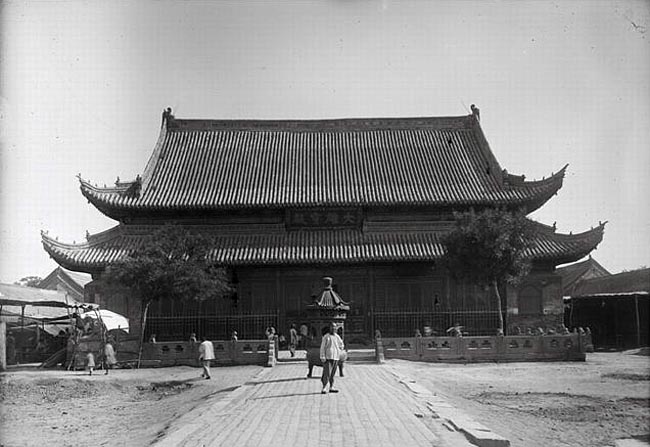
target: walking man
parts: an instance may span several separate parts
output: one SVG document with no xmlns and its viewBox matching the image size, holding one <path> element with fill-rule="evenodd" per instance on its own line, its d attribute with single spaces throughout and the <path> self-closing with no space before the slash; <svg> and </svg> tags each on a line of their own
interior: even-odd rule
<svg viewBox="0 0 650 447">
<path fill-rule="evenodd" d="M 202 338 L 202 342 L 199 346 L 199 359 L 202 365 L 203 371 L 201 376 L 207 379 L 211 379 L 210 368 L 210 362 L 215 359 L 213 343 L 207 339 L 204 335 Z"/>
<path fill-rule="evenodd" d="M 291 357 L 294 357 L 295 355 L 296 348 L 298 343 L 298 334 L 296 330 L 295 324 L 292 324 L 290 329 L 290 333 L 289 348 Z"/>
<path fill-rule="evenodd" d="M 327 385 L 329 382 L 329 393 L 338 393 L 338 390 L 333 388 L 334 384 L 334 379 L 337 365 L 343 351 L 343 342 L 336 331 L 336 326 L 334 322 L 331 322 L 329 328 L 329 332 L 323 336 L 320 348 L 320 359 L 323 365 L 323 371 L 321 379 L 322 385 L 322 394 L 327 394 Z"/>
</svg>

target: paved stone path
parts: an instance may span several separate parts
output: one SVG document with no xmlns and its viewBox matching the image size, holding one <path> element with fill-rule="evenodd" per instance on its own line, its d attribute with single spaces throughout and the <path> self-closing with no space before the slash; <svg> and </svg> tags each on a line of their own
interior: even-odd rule
<svg viewBox="0 0 650 447">
<path fill-rule="evenodd" d="M 447 428 L 423 401 L 383 365 L 347 363 L 345 369 L 346 377 L 336 377 L 335 386 L 341 392 L 321 395 L 320 368 L 314 368 L 315 378 L 306 378 L 306 362 L 280 363 L 272 368 L 266 368 L 250 382 L 226 395 L 216 393 L 193 411 L 175 421 L 156 445 L 161 446 L 252 446 L 256 447 L 271 446 L 370 446 L 374 447 L 445 446 L 471 446 L 463 435 Z M 219 368 L 213 368 L 213 374 L 219 374 Z"/>
</svg>

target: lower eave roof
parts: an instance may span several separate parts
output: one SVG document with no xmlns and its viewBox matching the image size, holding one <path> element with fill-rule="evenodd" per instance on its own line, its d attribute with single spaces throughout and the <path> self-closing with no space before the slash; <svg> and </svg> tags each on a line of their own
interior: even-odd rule
<svg viewBox="0 0 650 447">
<path fill-rule="evenodd" d="M 244 228 L 233 226 L 209 227 L 214 235 L 213 259 L 220 264 L 230 266 L 251 266 L 349 264 L 396 262 L 431 262 L 442 258 L 443 248 L 440 239 L 446 228 L 438 223 L 419 223 L 411 225 L 403 225 L 398 229 L 367 228 L 363 231 L 346 229 L 339 229 L 312 231 L 286 231 L 283 225 L 255 225 Z M 44 248 L 57 263 L 67 269 L 88 272 L 99 272 L 109 264 L 122 258 L 141 247 L 147 234 L 153 231 L 153 227 L 120 224 L 102 233 L 89 237 L 88 242 L 80 244 L 62 243 L 42 232 L 42 241 Z M 569 235 L 556 233 L 548 226 L 539 223 L 535 247 L 528 251 L 533 261 L 556 265 L 577 260 L 587 255 L 601 242 L 604 231 L 604 224 L 581 234 Z"/>
<path fill-rule="evenodd" d="M 604 299 L 612 299 L 637 298 L 643 298 L 645 299 L 650 298 L 650 292 L 646 291 L 637 291 L 633 292 L 609 293 L 603 293 L 584 295 L 577 296 L 565 297 L 565 300 L 570 302 L 573 301 L 589 300 Z"/>
</svg>

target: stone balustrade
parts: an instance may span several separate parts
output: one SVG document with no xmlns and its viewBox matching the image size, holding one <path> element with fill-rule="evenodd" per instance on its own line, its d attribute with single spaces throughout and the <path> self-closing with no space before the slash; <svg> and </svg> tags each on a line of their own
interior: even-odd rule
<svg viewBox="0 0 650 447">
<path fill-rule="evenodd" d="M 415 361 L 438 362 L 502 362 L 525 361 L 585 361 L 588 348 L 591 344 L 590 335 L 574 334 L 563 335 L 523 336 L 441 337 L 380 338 L 376 341 L 377 360 L 384 358 L 388 359 L 395 358 Z"/>
<path fill-rule="evenodd" d="M 265 339 L 257 340 L 223 341 L 213 341 L 215 356 L 214 365 L 243 365 L 247 364 L 266 365 L 269 358 L 269 340 Z M 199 343 L 183 342 L 159 342 L 154 344 L 146 342 L 143 346 L 141 366 L 156 366 L 160 367 L 182 365 L 195 366 L 199 365 L 198 352 Z"/>
</svg>

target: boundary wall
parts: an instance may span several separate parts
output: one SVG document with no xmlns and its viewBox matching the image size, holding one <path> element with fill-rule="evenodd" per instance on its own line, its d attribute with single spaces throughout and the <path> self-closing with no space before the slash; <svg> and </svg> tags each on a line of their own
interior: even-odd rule
<svg viewBox="0 0 650 447">
<path fill-rule="evenodd" d="M 213 365 L 262 365 L 269 366 L 270 358 L 275 359 L 274 341 L 266 339 L 253 340 L 229 341 L 213 340 L 215 358 L 212 362 Z M 142 352 L 140 367 L 200 366 L 198 350 L 200 344 L 187 341 L 170 341 L 168 342 L 146 343 L 142 344 Z M 96 364 L 98 368 L 102 357 L 103 342 L 96 338 L 84 338 L 78 344 L 75 351 L 73 346 L 68 346 L 68 358 L 74 358 L 73 369 L 84 369 L 87 355 L 91 351 L 94 355 Z M 139 340 L 135 338 L 131 338 L 117 342 L 115 347 L 118 363 L 124 366 L 134 367 L 137 365 Z"/>
</svg>

